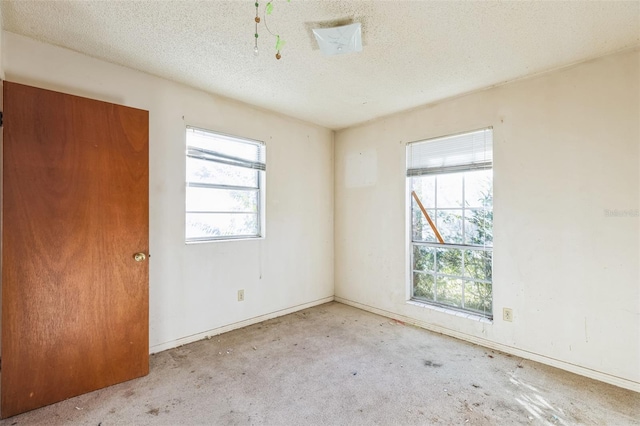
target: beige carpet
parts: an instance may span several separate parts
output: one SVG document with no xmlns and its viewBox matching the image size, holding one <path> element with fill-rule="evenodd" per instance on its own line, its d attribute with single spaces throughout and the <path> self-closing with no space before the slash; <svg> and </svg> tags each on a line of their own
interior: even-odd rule
<svg viewBox="0 0 640 426">
<path fill-rule="evenodd" d="M 329 303 L 151 356 L 151 373 L 146 377 L 88 394 L 2 421 L 0 425 L 214 425 L 404 425 L 414 424 L 477 425 L 540 424 L 602 424 L 617 425 L 640 424 L 640 394 L 413 327 L 337 303 Z"/>
</svg>

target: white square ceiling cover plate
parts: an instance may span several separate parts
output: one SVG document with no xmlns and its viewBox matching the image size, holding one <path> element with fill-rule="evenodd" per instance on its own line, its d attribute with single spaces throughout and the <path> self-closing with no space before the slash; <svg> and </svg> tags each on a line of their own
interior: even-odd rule
<svg viewBox="0 0 640 426">
<path fill-rule="evenodd" d="M 312 30 L 317 41 L 321 51 L 326 55 L 335 55 L 362 51 L 362 44 L 361 23 L 355 23 L 353 24 L 328 28 L 314 29 Z"/>
</svg>

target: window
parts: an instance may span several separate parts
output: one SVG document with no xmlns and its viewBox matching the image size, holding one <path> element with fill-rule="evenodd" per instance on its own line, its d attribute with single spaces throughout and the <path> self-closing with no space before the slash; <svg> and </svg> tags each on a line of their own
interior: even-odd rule
<svg viewBox="0 0 640 426">
<path fill-rule="evenodd" d="M 186 242 L 195 242 L 247 238 L 257 238 L 264 235 L 264 215 L 265 145 L 261 142 L 224 135 L 188 126 L 186 133 Z"/>
<path fill-rule="evenodd" d="M 492 144 L 492 128 L 473 132 L 412 143 L 407 146 L 407 177 L 411 200 L 411 240 L 410 244 L 411 280 L 411 297 L 415 300 L 473 313 L 492 318 L 493 201 Z"/>
</svg>

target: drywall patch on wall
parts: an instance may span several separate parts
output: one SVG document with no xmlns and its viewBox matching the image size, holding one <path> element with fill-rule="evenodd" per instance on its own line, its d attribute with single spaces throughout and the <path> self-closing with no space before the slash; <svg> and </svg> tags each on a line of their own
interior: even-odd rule
<svg viewBox="0 0 640 426">
<path fill-rule="evenodd" d="M 367 187 L 375 185 L 377 181 L 377 151 L 374 149 L 367 149 L 347 154 L 345 158 L 345 186 L 348 188 L 352 188 Z"/>
</svg>

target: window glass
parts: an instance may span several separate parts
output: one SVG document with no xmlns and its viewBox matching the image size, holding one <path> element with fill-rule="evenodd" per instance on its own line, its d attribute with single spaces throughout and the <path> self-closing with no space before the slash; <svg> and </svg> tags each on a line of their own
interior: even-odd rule
<svg viewBox="0 0 640 426">
<path fill-rule="evenodd" d="M 242 238 L 261 237 L 264 233 L 264 205 L 263 188 L 265 177 L 265 148 L 263 143 L 188 127 L 186 133 L 186 173 L 185 234 L 187 242 L 195 242 Z"/>
<path fill-rule="evenodd" d="M 493 214 L 492 129 L 486 129 L 481 131 L 410 144 L 407 149 L 407 176 L 411 193 L 411 276 L 412 298 L 424 302 L 475 313 L 492 318 Z"/>
</svg>

